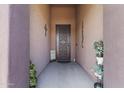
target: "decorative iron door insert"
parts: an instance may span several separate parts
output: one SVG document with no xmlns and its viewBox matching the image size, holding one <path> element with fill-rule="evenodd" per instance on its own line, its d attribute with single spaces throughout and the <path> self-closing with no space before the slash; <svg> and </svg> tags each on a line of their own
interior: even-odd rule
<svg viewBox="0 0 124 93">
<path fill-rule="evenodd" d="M 70 61 L 70 56 L 71 52 L 70 54 L 71 50 L 70 52 L 71 48 L 70 35 L 71 35 L 70 26 L 71 25 L 56 25 L 57 40 L 56 45 L 57 43 L 56 47 L 57 55 L 56 54 L 57 61 L 66 62 Z"/>
</svg>

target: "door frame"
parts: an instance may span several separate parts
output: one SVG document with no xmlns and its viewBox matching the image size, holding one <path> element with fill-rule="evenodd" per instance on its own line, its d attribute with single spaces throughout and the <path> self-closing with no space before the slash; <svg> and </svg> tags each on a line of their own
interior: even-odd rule
<svg viewBox="0 0 124 93">
<path fill-rule="evenodd" d="M 70 52 L 70 57 L 69 61 L 71 62 L 71 24 L 55 24 L 55 31 L 56 29 L 55 34 L 56 32 L 55 38 L 55 42 L 56 46 L 55 44 L 56 57 L 56 62 L 57 60 L 57 39 L 58 41 L 57 36 L 57 25 L 60 25 L 69 26 L 70 34 L 70 50 L 69 48 Z"/>
</svg>

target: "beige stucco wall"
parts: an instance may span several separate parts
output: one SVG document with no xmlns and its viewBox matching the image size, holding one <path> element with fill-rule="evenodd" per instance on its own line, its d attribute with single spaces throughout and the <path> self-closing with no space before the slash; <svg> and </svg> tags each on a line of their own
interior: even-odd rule
<svg viewBox="0 0 124 93">
<path fill-rule="evenodd" d="M 9 51 L 8 53 L 9 49 L 8 50 L 9 42 L 9 5 L 0 5 L 0 87 L 7 87 L 7 83 L 8 69 L 8 57 L 9 59 L 8 55 Z"/>
<path fill-rule="evenodd" d="M 76 58 L 77 56 L 77 61 L 91 76 L 95 79 L 93 72 L 93 67 L 96 61 L 95 56 L 95 52 L 94 48 L 93 43 L 98 40 L 102 40 L 103 38 L 103 9 L 102 5 L 79 5 L 77 9 L 77 48 L 76 46 L 77 51 L 76 54 L 77 54 Z M 83 49 L 81 46 L 81 42 L 82 38 L 81 40 L 82 35 L 81 30 L 82 32 L 82 20 L 84 24 L 83 26 L 84 36 Z"/>
<path fill-rule="evenodd" d="M 11 4 L 9 9 L 10 13 L 9 18 L 9 62 L 8 79 L 8 87 L 21 88 L 29 87 L 29 60 L 30 62 L 29 53 L 29 6 L 25 4 Z"/>
<path fill-rule="evenodd" d="M 75 31 L 76 27 L 75 26 L 76 18 L 75 14 L 76 16 L 75 12 L 76 14 L 76 10 L 74 6 L 70 6 L 64 5 L 65 6 L 61 5 L 53 5 L 51 8 L 51 49 L 54 49 L 55 51 L 56 47 L 56 24 L 71 24 L 71 61 L 72 59 L 72 62 L 75 57 Z"/>
<path fill-rule="evenodd" d="M 50 37 L 49 32 L 50 32 L 49 29 L 49 20 L 50 22 L 49 15 L 49 5 L 44 5 L 46 4 L 42 5 L 43 4 L 39 5 L 37 5 L 33 4 L 35 5 L 30 5 L 30 58 L 32 62 L 36 65 L 37 75 L 41 74 L 40 73 L 48 63 L 50 58 L 49 55 L 50 57 L 50 44 L 49 39 L 50 41 L 49 35 Z M 47 35 L 48 36 L 45 36 L 45 32 L 44 27 L 46 23 L 48 28 Z"/>
<path fill-rule="evenodd" d="M 104 40 L 105 50 L 104 55 L 105 53 L 104 60 L 104 87 L 111 88 L 124 88 L 124 5 L 117 4 L 115 5 L 104 5 Z"/>
</svg>

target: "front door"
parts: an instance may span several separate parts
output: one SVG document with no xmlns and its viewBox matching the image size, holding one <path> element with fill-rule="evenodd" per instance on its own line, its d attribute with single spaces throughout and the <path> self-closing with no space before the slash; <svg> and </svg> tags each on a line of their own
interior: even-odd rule
<svg viewBox="0 0 124 93">
<path fill-rule="evenodd" d="M 70 32 L 71 28 L 70 30 L 70 25 L 56 25 L 56 31 L 57 35 L 55 36 L 57 36 L 56 47 L 57 54 L 56 57 L 58 62 L 69 62 L 70 60 L 70 56 L 71 52 L 70 54 L 71 50 L 70 52 L 71 48 L 71 44 L 70 40 L 71 30 Z"/>
</svg>

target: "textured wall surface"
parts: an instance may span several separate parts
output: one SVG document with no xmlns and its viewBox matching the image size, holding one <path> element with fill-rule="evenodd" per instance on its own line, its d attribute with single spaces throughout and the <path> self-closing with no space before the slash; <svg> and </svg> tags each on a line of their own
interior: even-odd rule
<svg viewBox="0 0 124 93">
<path fill-rule="evenodd" d="M 29 68 L 28 70 L 29 62 L 29 10 L 28 5 L 10 5 L 10 25 L 9 29 L 10 31 L 9 36 L 10 34 L 9 38 L 10 42 L 9 40 L 9 75 L 8 79 L 9 87 L 28 87 L 28 83 L 29 73 L 28 75 Z"/>
<path fill-rule="evenodd" d="M 49 5 L 45 5 L 39 4 L 41 5 L 30 5 L 30 58 L 32 62 L 36 65 L 37 75 L 41 74 L 40 73 L 46 66 L 49 63 L 50 59 L 50 38 L 49 23 L 50 19 L 49 18 Z M 46 23 L 47 27 L 47 34 L 45 37 L 45 32 L 44 27 Z"/>
<path fill-rule="evenodd" d="M 75 27 L 76 23 L 75 24 L 76 20 L 76 10 L 75 6 L 67 5 L 55 5 L 51 7 L 51 50 L 56 50 L 56 24 L 71 24 L 71 61 L 72 59 L 72 62 L 75 57 L 75 37 L 76 25 Z"/>
<path fill-rule="evenodd" d="M 124 79 L 123 81 L 124 77 L 124 5 L 104 5 L 104 38 L 105 48 L 104 65 L 104 70 L 105 68 L 104 75 L 104 86 L 109 88 L 124 87 Z"/>
<path fill-rule="evenodd" d="M 77 49 L 76 55 L 77 61 L 84 69 L 85 67 L 85 69 L 95 80 L 93 69 L 93 67 L 96 61 L 95 55 L 95 51 L 94 48 L 93 43 L 98 40 L 102 40 L 103 38 L 103 10 L 102 5 L 79 5 L 77 9 L 77 44 L 76 51 Z M 84 33 L 83 49 L 81 45 L 82 39 L 82 20 L 83 22 L 83 35 Z"/>
<path fill-rule="evenodd" d="M 0 87 L 7 87 L 7 83 L 8 69 L 8 57 L 9 59 L 8 55 L 9 51 L 8 53 L 9 49 L 9 5 L 0 5 Z"/>
</svg>

